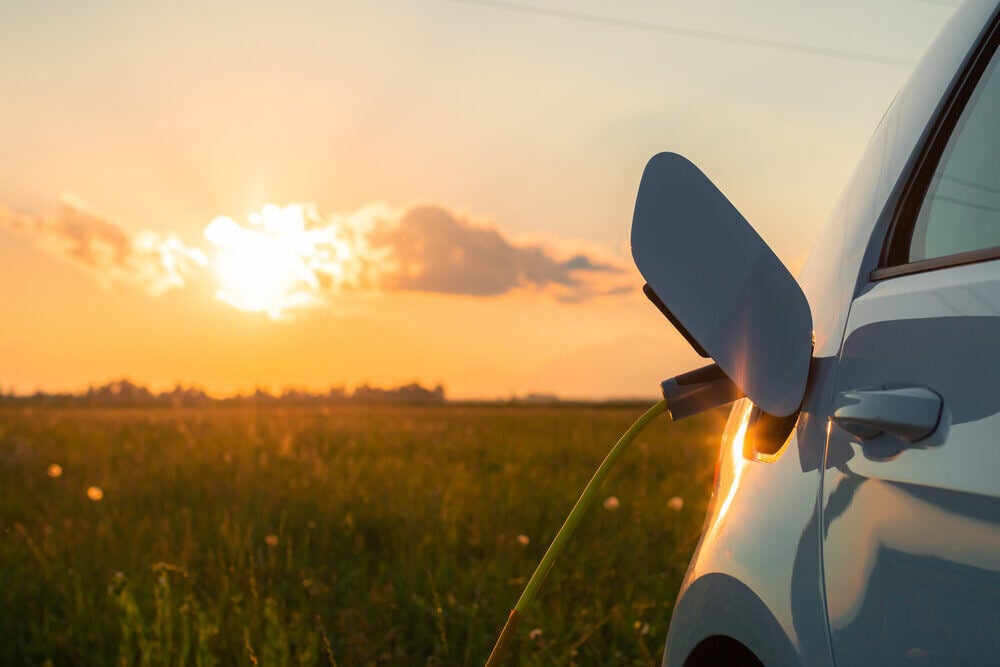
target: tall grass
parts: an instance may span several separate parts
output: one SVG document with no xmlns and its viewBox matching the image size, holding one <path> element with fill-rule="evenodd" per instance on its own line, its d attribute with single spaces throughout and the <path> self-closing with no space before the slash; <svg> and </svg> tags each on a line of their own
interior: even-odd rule
<svg viewBox="0 0 1000 667">
<path fill-rule="evenodd" d="M 0 545 L 0 660 L 3 664 L 276 665 L 462 665 L 482 662 L 517 595 L 587 479 L 613 442 L 642 408 L 537 407 L 467 407 L 403 408 L 346 406 L 337 408 L 59 409 L 8 408 L 0 411 L 0 513 L 3 535 Z M 551 575 L 513 647 L 511 664 L 658 664 L 674 597 L 702 524 L 720 424 L 716 414 L 674 425 L 663 419 L 639 439 L 606 484 L 605 494 L 619 499 L 617 509 L 594 509 Z M 683 497 L 683 509 L 669 509 L 668 499 Z M 87 497 L 90 486 L 102 490 L 99 501 Z"/>
</svg>

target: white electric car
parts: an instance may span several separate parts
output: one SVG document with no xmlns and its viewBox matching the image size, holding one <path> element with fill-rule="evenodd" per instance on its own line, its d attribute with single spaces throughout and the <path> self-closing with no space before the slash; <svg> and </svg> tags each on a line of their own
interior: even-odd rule
<svg viewBox="0 0 1000 667">
<path fill-rule="evenodd" d="M 637 198 L 632 237 L 633 255 L 657 307 L 716 365 L 664 383 L 666 398 L 697 395 L 690 387 L 702 386 L 703 405 L 722 403 L 739 394 L 724 433 L 714 494 L 700 541 L 679 594 L 666 643 L 664 665 L 1000 665 L 1000 52 L 1000 10 L 997 0 L 967 0 L 932 45 L 882 121 L 797 283 L 714 185 L 691 162 L 672 154 L 659 154 L 648 164 Z M 669 404 L 675 418 L 698 410 L 679 399 Z"/>
</svg>

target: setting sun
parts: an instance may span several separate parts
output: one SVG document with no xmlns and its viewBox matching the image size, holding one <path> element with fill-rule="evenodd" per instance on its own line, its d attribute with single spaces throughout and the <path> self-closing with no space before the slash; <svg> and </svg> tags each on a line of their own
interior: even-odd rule
<svg viewBox="0 0 1000 667">
<path fill-rule="evenodd" d="M 273 317 L 280 317 L 287 308 L 308 301 L 308 289 L 316 286 L 315 279 L 305 266 L 286 234 L 282 235 L 266 228 L 259 230 L 245 229 L 229 218 L 221 217 L 216 219 L 205 229 L 205 237 L 218 248 L 211 258 L 211 265 L 219 284 L 218 298 L 234 307 L 253 312 L 266 312 Z"/>
<path fill-rule="evenodd" d="M 245 227 L 224 216 L 216 218 L 205 229 L 205 237 L 217 248 L 209 260 L 220 289 L 216 293 L 220 300 L 239 309 L 254 312 L 264 312 L 274 319 L 282 319 L 291 309 L 317 304 L 324 299 L 323 287 L 342 287 L 350 263 L 357 261 L 358 253 L 348 242 L 341 238 L 337 228 L 314 218 L 315 214 L 299 205 L 292 204 L 284 207 L 269 205 L 249 216 L 249 225 Z"/>
<path fill-rule="evenodd" d="M 279 316 L 283 308 L 294 303 L 294 288 L 299 279 L 301 262 L 261 240 L 249 239 L 243 242 L 221 249 L 214 259 L 213 264 L 221 286 L 218 294 L 221 299 L 241 309 L 257 312 L 265 311 L 275 316 Z"/>
</svg>

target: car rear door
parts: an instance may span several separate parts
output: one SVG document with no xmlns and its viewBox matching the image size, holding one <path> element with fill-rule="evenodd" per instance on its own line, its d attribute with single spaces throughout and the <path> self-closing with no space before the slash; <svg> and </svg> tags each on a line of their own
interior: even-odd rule
<svg viewBox="0 0 1000 667">
<path fill-rule="evenodd" d="M 838 664 L 995 664 L 1000 654 L 1000 75 L 994 30 L 978 48 L 916 163 L 900 200 L 880 264 L 852 304 L 841 351 L 824 476 L 822 536 L 825 590 L 834 657 Z"/>
</svg>

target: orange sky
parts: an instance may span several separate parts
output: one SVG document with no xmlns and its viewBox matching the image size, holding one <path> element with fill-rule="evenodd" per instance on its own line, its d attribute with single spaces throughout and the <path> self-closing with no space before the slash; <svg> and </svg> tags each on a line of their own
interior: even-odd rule
<svg viewBox="0 0 1000 667">
<path fill-rule="evenodd" d="M 692 39 L 660 32 L 459 2 L 373 3 L 184 3 L 152 9 L 107 0 L 59 9 L 18 4 L 1 6 L 0 87 L 4 94 L 0 139 L 0 388 L 18 390 L 77 389 L 123 375 L 161 389 L 182 381 L 222 393 L 248 389 L 441 381 L 453 397 L 491 397 L 545 390 L 576 397 L 653 396 L 660 380 L 699 362 L 643 296 L 626 248 L 633 198 L 645 159 L 665 148 L 687 154 L 711 176 L 795 271 L 885 106 L 908 73 L 908 68 Z M 949 7 L 912 0 L 815 6 L 783 0 L 754 3 L 539 3 L 532 5 L 798 44 L 812 44 L 914 60 L 948 17 Z M 298 232 L 253 218 L 270 204 L 307 212 Z"/>
</svg>

